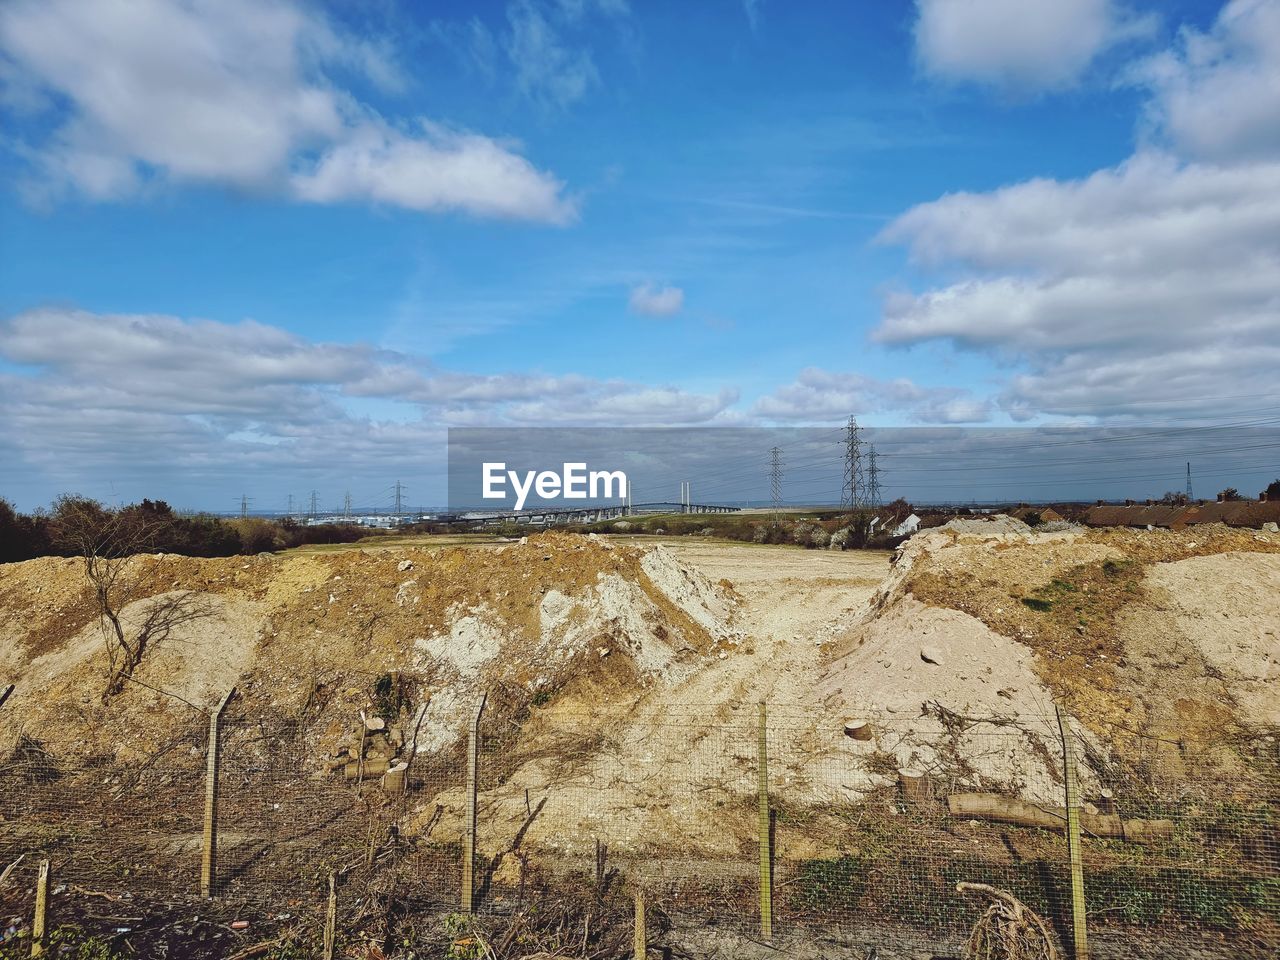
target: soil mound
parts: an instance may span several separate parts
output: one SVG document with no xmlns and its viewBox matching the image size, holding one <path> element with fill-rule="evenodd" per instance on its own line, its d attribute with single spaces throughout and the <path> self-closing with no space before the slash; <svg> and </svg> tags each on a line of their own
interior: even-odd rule
<svg viewBox="0 0 1280 960">
<path fill-rule="evenodd" d="M 107 671 L 103 629 L 77 561 L 51 558 L 0 566 L 0 683 L 18 685 L 0 718 L 0 750 L 25 733 L 59 754 L 119 758 L 154 755 L 185 724 L 201 724 L 204 711 L 236 684 L 245 714 L 306 725 L 315 751 L 326 752 L 348 734 L 351 717 L 377 709 L 377 686 L 395 673 L 411 679 L 419 750 L 446 750 L 458 740 L 482 690 L 490 692 L 492 709 L 518 713 L 533 701 L 543 706 L 601 685 L 613 700 L 633 699 L 649 686 L 676 681 L 738 641 L 732 596 L 665 550 L 613 545 L 600 539 L 548 532 L 497 548 L 331 553 L 215 559 L 146 555 L 127 560 L 122 621 L 131 632 L 164 602 L 179 598 L 188 615 L 165 627 L 123 692 L 103 702 Z"/>
<path fill-rule="evenodd" d="M 1154 744 L 1169 744 L 1170 765 L 1193 764 L 1222 745 L 1255 738 L 1280 720 L 1280 609 L 1273 603 L 1280 583 L 1280 538 L 1271 533 L 1207 525 L 1188 531 L 1070 530 L 1042 533 L 1008 517 L 989 521 L 955 521 L 913 537 L 898 549 L 890 574 L 865 609 L 852 618 L 828 649 L 828 660 L 819 687 L 829 707 L 864 714 L 880 709 L 913 718 L 892 759 L 901 766 L 929 766 L 946 750 L 982 775 L 1033 798 L 1053 796 L 1056 771 L 1014 768 L 997 756 L 984 759 L 977 743 L 958 743 L 938 717 L 960 717 L 969 732 L 1011 725 L 1050 742 L 1056 734 L 1053 703 L 1064 703 L 1084 725 L 1098 756 L 1134 757 Z"/>
</svg>

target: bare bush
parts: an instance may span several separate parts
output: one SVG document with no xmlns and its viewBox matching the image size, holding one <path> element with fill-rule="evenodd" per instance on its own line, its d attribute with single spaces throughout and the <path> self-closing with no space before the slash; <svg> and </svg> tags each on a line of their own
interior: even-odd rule
<svg viewBox="0 0 1280 960">
<path fill-rule="evenodd" d="M 134 598 L 133 587 L 126 574 L 128 557 L 150 549 L 164 524 L 141 510 L 108 510 L 96 501 L 76 496 L 63 496 L 55 503 L 53 526 L 58 544 L 82 558 L 85 582 L 94 599 L 102 625 L 109 671 L 103 694 L 104 701 L 119 693 L 147 654 L 155 646 L 168 638 L 176 627 L 208 614 L 208 605 L 188 592 L 165 597 L 150 604 L 138 626 L 129 629 L 122 617 L 123 610 Z"/>
</svg>

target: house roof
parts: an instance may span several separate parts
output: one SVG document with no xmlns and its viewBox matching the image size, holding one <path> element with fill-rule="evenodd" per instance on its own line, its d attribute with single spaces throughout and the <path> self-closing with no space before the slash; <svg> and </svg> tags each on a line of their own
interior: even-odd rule
<svg viewBox="0 0 1280 960">
<path fill-rule="evenodd" d="M 1092 527 L 1114 526 L 1179 528 L 1184 526 L 1208 523 L 1219 523 L 1237 527 L 1260 527 L 1267 522 L 1280 522 L 1280 501 L 1229 501 L 1197 503 L 1188 505 L 1155 504 L 1149 505 L 1103 505 L 1089 508 L 1083 522 Z"/>
<path fill-rule="evenodd" d="M 1009 512 L 1008 515 L 1014 518 L 1025 522 L 1030 515 L 1038 515 L 1042 522 L 1049 522 L 1063 520 L 1063 516 L 1051 507 L 1040 507 L 1028 506 L 1018 508 Z"/>
</svg>

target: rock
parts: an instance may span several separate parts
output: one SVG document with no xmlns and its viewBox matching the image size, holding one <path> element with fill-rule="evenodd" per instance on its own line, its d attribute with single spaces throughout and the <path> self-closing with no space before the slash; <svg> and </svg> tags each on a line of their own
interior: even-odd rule
<svg viewBox="0 0 1280 960">
<path fill-rule="evenodd" d="M 943 656 L 941 650 L 934 646 L 923 646 L 920 650 L 920 658 L 925 662 L 935 665 L 942 665 L 943 661 Z"/>
<path fill-rule="evenodd" d="M 412 570 L 415 566 L 411 560 L 406 559 L 399 562 L 396 569 L 400 572 L 404 572 Z"/>
</svg>

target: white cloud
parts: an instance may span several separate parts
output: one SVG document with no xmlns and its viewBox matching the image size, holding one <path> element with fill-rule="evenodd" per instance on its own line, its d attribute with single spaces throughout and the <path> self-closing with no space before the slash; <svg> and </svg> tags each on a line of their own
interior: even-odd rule
<svg viewBox="0 0 1280 960">
<path fill-rule="evenodd" d="M 684 308 L 684 291 L 679 287 L 668 285 L 657 285 L 647 282 L 635 286 L 631 289 L 628 302 L 629 308 L 635 314 L 651 317 L 670 317 L 676 315 Z"/>
<path fill-rule="evenodd" d="M 460 209 L 477 215 L 563 222 L 572 209 L 560 196 L 562 185 L 500 142 L 473 133 L 442 133 L 439 126 L 421 120 L 417 135 L 395 132 L 334 82 L 331 75 L 354 70 L 384 89 L 395 90 L 403 81 L 385 42 L 346 36 L 318 15 L 284 0 L 95 0 L 15 0 L 0 9 L 0 78 L 23 77 L 20 87 L 8 82 L 4 102 L 29 112 L 40 109 L 50 122 L 27 124 L 31 142 L 19 142 L 33 169 L 27 194 L 47 203 L 70 189 L 97 201 L 127 198 L 153 182 L 201 182 L 242 189 L 287 192 L 296 181 L 299 197 L 316 202 L 371 198 L 423 210 Z M 475 166 L 464 173 L 459 168 L 463 160 Z"/>
<path fill-rule="evenodd" d="M 794 422 L 828 422 L 852 415 L 886 412 L 902 413 L 912 422 L 930 424 L 951 424 L 985 422 L 991 418 L 991 403 L 961 388 L 920 386 L 908 379 L 881 380 L 858 373 L 829 371 L 811 367 L 801 371 L 794 382 L 781 387 L 757 401 L 751 413 L 766 420 Z"/>
<path fill-rule="evenodd" d="M 907 244 L 918 262 L 964 269 L 964 278 L 918 293 L 899 292 L 888 297 L 877 340 L 902 345 L 940 338 L 1026 364 L 1031 371 L 1012 380 L 1006 402 L 1019 411 L 1079 412 L 1090 397 L 1099 412 L 1153 397 L 1192 398 L 1268 392 L 1280 339 L 1280 162 L 1224 167 L 1180 163 L 1165 155 L 1143 155 L 1079 181 L 1032 181 L 981 194 L 956 194 L 913 208 L 885 229 L 882 240 Z"/>
<path fill-rule="evenodd" d="M 0 320 L 0 358 L 17 368 L 0 374 L 0 406 L 6 414 L 0 449 L 12 464 L 57 473 L 60 482 L 76 484 L 99 470 L 181 470 L 196 478 L 217 470 L 231 475 L 270 468 L 304 474 L 439 461 L 445 426 L 468 424 L 642 424 L 699 423 L 717 418 L 738 399 L 734 389 L 706 393 L 577 375 L 511 374 L 480 375 L 440 370 L 411 357 L 361 344 L 318 343 L 276 327 L 249 321 L 231 324 L 158 315 L 115 315 L 46 307 Z M 361 416 L 355 409 L 378 410 L 380 402 L 401 412 L 402 416 Z"/>
<path fill-rule="evenodd" d="M 1208 33 L 1184 27 L 1175 48 L 1143 62 L 1132 71 L 1132 80 L 1152 90 L 1149 117 L 1152 126 L 1186 154 L 1216 161 L 1280 156 L 1280 36 L 1280 3 L 1275 0 L 1234 0 L 1226 5 Z"/>
<path fill-rule="evenodd" d="M 898 346 L 945 339 L 961 349 L 983 352 L 1020 369 L 1010 375 L 1000 403 L 1018 419 L 1048 413 L 1075 416 L 1210 415 L 1244 409 L 1273 394 L 1280 345 L 1280 139 L 1274 119 L 1280 107 L 1280 1 L 1232 0 L 1208 32 L 1182 29 L 1173 48 L 1131 69 L 1129 78 L 1149 87 L 1148 125 L 1164 139 L 1163 147 L 1146 146 L 1125 162 L 1076 180 L 1035 179 L 983 193 L 956 193 L 913 208 L 884 228 L 881 241 L 906 245 L 919 266 L 944 270 L 946 279 L 919 290 L 890 293 L 875 339 Z"/>
<path fill-rule="evenodd" d="M 590 88 L 599 83 L 599 75 L 589 51 L 569 47 L 540 7 L 530 0 L 518 0 L 508 6 L 509 31 L 505 43 L 505 49 L 516 71 L 516 86 L 531 99 L 544 104 L 565 107 L 583 98 Z"/>
<path fill-rule="evenodd" d="M 575 215 L 574 204 L 561 196 L 563 184 L 533 167 L 528 161 L 487 137 L 449 130 L 426 122 L 415 137 L 380 124 L 368 123 L 352 130 L 344 140 L 325 151 L 312 169 L 294 176 L 294 190 L 299 198 L 314 202 L 366 200 L 427 212 L 456 209 L 483 216 L 565 223 Z"/>
<path fill-rule="evenodd" d="M 563 423 L 660 426 L 705 424 L 721 417 L 739 398 L 738 390 L 727 387 L 714 394 L 695 394 L 672 387 L 652 387 L 632 388 L 622 383 L 606 383 L 593 390 L 586 405 L 575 399 L 560 397 L 511 405 L 506 414 L 513 421 L 532 424 L 547 423 Z"/>
<path fill-rule="evenodd" d="M 560 0 L 554 3 L 536 0 L 513 0 L 507 7 L 507 30 L 503 38 L 503 47 L 514 70 L 517 89 L 532 101 L 544 107 L 565 108 L 584 98 L 592 89 L 600 84 L 600 76 L 589 47 L 584 43 L 575 43 L 565 34 L 581 25 L 590 15 L 597 14 L 607 18 L 621 18 L 629 13 L 629 6 L 621 0 Z"/>
<path fill-rule="evenodd" d="M 916 50 L 924 70 L 938 77 L 955 81 L 975 81 L 1023 94 L 1073 85 L 1099 54 L 1120 42 L 1150 33 L 1156 22 L 1151 18 L 1134 18 L 1111 0 L 918 0 L 915 33 Z"/>
</svg>

